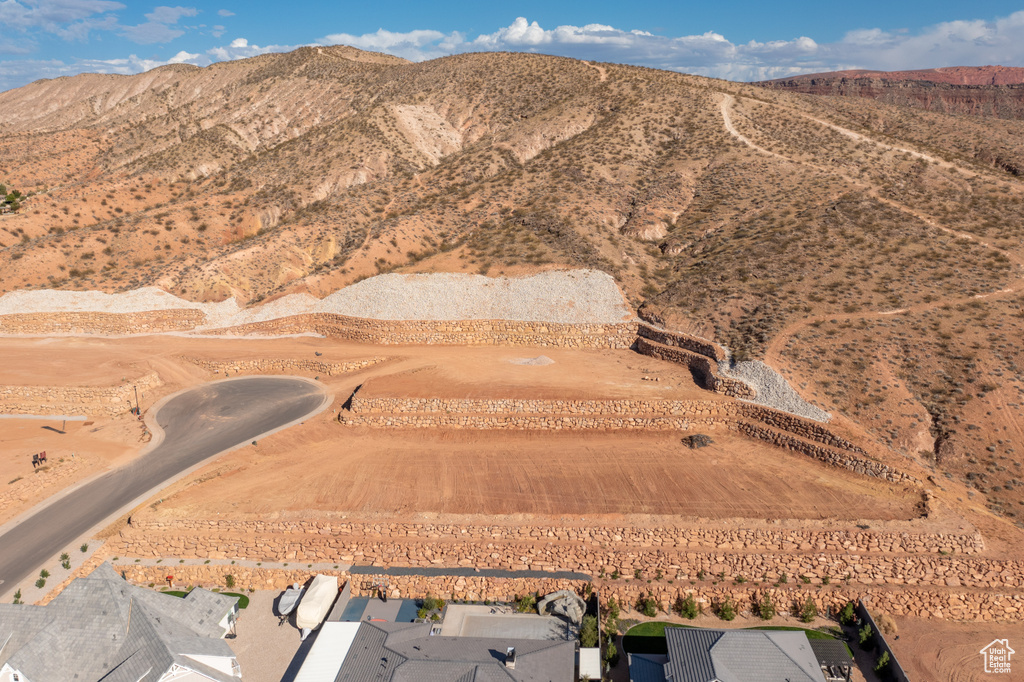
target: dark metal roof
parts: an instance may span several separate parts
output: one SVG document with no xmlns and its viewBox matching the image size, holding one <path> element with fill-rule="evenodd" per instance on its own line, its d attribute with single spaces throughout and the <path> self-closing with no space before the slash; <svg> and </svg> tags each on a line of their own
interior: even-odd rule
<svg viewBox="0 0 1024 682">
<path fill-rule="evenodd" d="M 822 665 L 837 666 L 850 665 L 853 663 L 853 659 L 847 646 L 844 642 L 830 638 L 828 639 L 809 639 L 811 648 L 818 662 Z"/>
<path fill-rule="evenodd" d="M 669 661 L 665 667 L 666 679 L 672 682 L 767 682 L 824 682 L 824 677 L 806 636 L 802 631 L 712 630 L 693 628 L 667 628 L 665 632 L 668 646 Z"/>
<path fill-rule="evenodd" d="M 665 678 L 674 682 L 708 682 L 715 679 L 715 669 L 711 657 L 711 647 L 722 637 L 723 631 L 716 630 L 670 627 L 665 630 L 669 662 L 665 665 Z"/>
<path fill-rule="evenodd" d="M 631 654 L 628 656 L 629 668 L 629 675 L 631 682 L 666 682 L 665 671 L 665 665 L 668 656 L 656 654 Z"/>
</svg>

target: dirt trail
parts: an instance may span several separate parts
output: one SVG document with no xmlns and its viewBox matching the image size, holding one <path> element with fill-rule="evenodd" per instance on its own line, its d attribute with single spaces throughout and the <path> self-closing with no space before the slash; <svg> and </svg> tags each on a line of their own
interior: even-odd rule
<svg viewBox="0 0 1024 682">
<path fill-rule="evenodd" d="M 728 132 L 749 147 L 762 153 L 794 163 L 812 167 L 823 172 L 839 175 L 849 182 L 862 188 L 873 198 L 921 221 L 930 227 L 961 239 L 969 240 L 1004 256 L 1018 268 L 1013 282 L 1001 290 L 968 297 L 947 298 L 914 306 L 892 310 L 851 313 L 833 313 L 803 319 L 793 323 L 778 332 L 766 348 L 764 362 L 777 369 L 782 363 L 781 352 L 790 338 L 800 330 L 815 323 L 831 320 L 851 320 L 875 318 L 908 312 L 921 313 L 947 305 L 967 303 L 974 300 L 1001 298 L 1024 289 L 1024 259 L 1012 253 L 978 240 L 975 235 L 958 231 L 940 224 L 933 218 L 893 200 L 879 195 L 877 190 L 856 179 L 822 166 L 789 158 L 761 147 L 739 132 L 733 124 L 730 110 L 735 101 L 734 95 L 725 94 L 720 106 L 724 124 Z M 910 150 L 894 147 L 830 123 L 806 115 L 794 110 L 790 110 L 809 119 L 836 130 L 857 140 L 867 142 L 896 151 L 906 152 L 966 174 L 977 174 L 944 161 Z"/>
<path fill-rule="evenodd" d="M 599 77 L 600 82 L 605 82 L 607 79 L 607 72 L 605 68 L 592 63 L 587 61 L 583 61 L 582 63 L 598 71 Z"/>
</svg>

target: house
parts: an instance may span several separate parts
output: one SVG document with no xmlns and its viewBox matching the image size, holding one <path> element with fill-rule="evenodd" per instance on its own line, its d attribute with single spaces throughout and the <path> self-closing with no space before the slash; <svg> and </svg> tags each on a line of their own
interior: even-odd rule
<svg viewBox="0 0 1024 682">
<path fill-rule="evenodd" d="M 825 675 L 805 633 L 800 631 L 718 630 L 696 628 L 666 627 L 667 656 L 633 654 L 629 656 L 630 678 L 636 682 L 826 682 Z"/>
<path fill-rule="evenodd" d="M 489 682 L 573 682 L 575 678 L 575 642 L 566 640 L 551 640 L 431 635 L 433 627 L 430 623 L 361 622 L 334 682 L 408 682 L 430 680 Z"/>
<path fill-rule="evenodd" d="M 197 588 L 183 598 L 129 585 L 106 562 L 87 577 L 76 579 L 46 606 L 0 604 L 0 682 L 48 682 L 52 681 L 103 682 L 237 682 L 241 674 L 236 658 L 223 637 L 233 630 L 238 611 L 236 599 Z"/>
</svg>

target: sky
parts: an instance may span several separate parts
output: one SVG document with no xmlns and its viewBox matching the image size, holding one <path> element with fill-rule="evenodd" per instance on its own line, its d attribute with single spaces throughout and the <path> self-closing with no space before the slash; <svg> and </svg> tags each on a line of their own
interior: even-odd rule
<svg viewBox="0 0 1024 682">
<path fill-rule="evenodd" d="M 467 51 L 529 51 L 600 61 L 634 64 L 735 80 L 756 80 L 851 68 L 898 70 L 963 65 L 1024 66 L 1024 4 L 995 0 L 931 0 L 862 0 L 848 4 L 799 0 L 694 1 L 690 0 L 524 0 L 510 4 L 460 0 L 438 3 L 403 0 L 310 2 L 305 0 L 201 0 L 173 6 L 118 0 L 0 0 L 0 91 L 41 79 L 87 72 L 131 74 L 171 63 L 207 64 L 311 45 L 345 44 L 419 61 Z"/>
</svg>

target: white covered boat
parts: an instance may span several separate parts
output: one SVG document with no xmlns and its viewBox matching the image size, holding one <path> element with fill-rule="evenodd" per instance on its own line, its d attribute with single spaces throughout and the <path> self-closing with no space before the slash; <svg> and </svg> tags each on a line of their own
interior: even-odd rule
<svg viewBox="0 0 1024 682">
<path fill-rule="evenodd" d="M 339 593 L 337 576 L 317 575 L 312 582 L 299 603 L 296 615 L 296 624 L 302 631 L 302 638 L 305 639 L 309 632 L 319 627 L 328 614 Z"/>
</svg>

